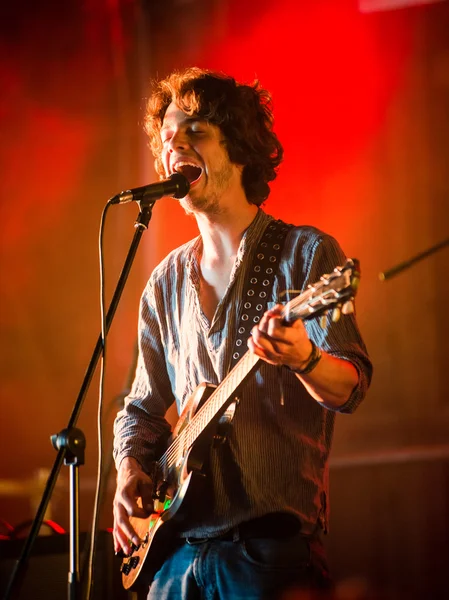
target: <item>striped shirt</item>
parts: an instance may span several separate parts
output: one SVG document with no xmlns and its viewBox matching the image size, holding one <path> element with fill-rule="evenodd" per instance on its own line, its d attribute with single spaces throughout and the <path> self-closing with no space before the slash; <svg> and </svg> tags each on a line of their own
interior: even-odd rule
<svg viewBox="0 0 449 600">
<path fill-rule="evenodd" d="M 334 429 L 335 411 L 314 400 L 294 373 L 259 361 L 257 368 L 247 379 L 239 395 L 240 400 L 223 444 L 211 447 L 200 487 L 188 491 L 188 517 L 180 525 L 181 535 L 210 538 L 223 533 L 240 523 L 275 512 L 285 512 L 300 518 L 303 533 L 311 533 L 319 525 L 325 528 L 328 508 L 328 460 Z M 151 464 L 157 457 L 156 443 L 167 436 L 170 428 L 164 417 L 169 406 L 175 401 L 179 414 L 200 382 L 220 383 L 228 371 L 243 303 L 242 296 L 257 244 L 272 217 L 260 210 L 243 235 L 228 286 L 210 323 L 204 314 L 199 301 L 201 240 L 199 236 L 170 253 L 153 272 L 142 296 L 139 320 L 139 355 L 135 379 L 130 393 L 114 424 L 114 455 L 117 467 L 126 455 L 136 458 L 147 472 L 151 472 Z M 346 261 L 335 239 L 311 226 L 291 227 L 287 236 L 268 307 L 275 304 L 283 290 L 301 290 Z M 372 367 L 353 315 L 347 315 L 334 324 L 329 316 L 323 329 L 317 318 L 304 322 L 309 336 L 321 349 L 332 355 L 351 362 L 358 370 L 359 380 L 350 397 L 338 411 L 351 413 L 364 398 L 370 382 Z M 284 403 L 280 399 L 281 377 Z"/>
</svg>

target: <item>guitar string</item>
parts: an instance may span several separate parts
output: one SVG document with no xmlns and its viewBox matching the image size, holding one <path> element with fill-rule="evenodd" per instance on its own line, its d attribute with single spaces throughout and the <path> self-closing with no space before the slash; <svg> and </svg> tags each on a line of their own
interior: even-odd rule
<svg viewBox="0 0 449 600">
<path fill-rule="evenodd" d="M 252 356 L 248 351 L 231 371 L 219 387 L 212 393 L 207 402 L 195 415 L 187 426 L 178 436 L 164 454 L 158 461 L 163 469 L 166 465 L 169 468 L 175 464 L 178 456 L 182 456 L 204 429 L 211 419 L 225 403 L 229 395 L 228 388 L 236 389 L 235 379 L 242 381 L 245 375 L 247 361 Z M 243 370 L 243 374 L 237 373 Z"/>
</svg>

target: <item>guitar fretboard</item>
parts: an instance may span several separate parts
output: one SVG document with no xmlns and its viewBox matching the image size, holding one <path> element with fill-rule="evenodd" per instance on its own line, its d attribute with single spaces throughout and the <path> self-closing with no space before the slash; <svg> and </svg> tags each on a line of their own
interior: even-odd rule
<svg viewBox="0 0 449 600">
<path fill-rule="evenodd" d="M 195 414 L 188 424 L 177 437 L 158 462 L 162 472 L 175 466 L 179 456 L 183 456 L 223 407 L 227 401 L 231 399 L 239 386 L 250 373 L 259 361 L 259 357 L 247 351 L 225 378 L 220 385 L 211 395 L 206 402 Z"/>
</svg>

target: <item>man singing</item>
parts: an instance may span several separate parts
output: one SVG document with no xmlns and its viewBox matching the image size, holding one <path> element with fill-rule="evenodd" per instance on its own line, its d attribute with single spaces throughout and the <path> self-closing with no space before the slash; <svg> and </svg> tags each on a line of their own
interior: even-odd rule
<svg viewBox="0 0 449 600">
<path fill-rule="evenodd" d="M 130 544 L 142 543 L 128 517 L 146 518 L 154 509 L 153 465 L 171 431 L 164 414 L 173 402 L 181 414 L 198 385 L 205 381 L 218 386 L 248 349 L 254 367 L 238 389 L 238 402 L 232 404 L 220 443 L 211 443 L 204 451 L 203 476 L 191 484 L 175 521 L 169 548 L 150 585 L 148 599 L 280 599 L 287 590 L 328 590 L 330 581 L 321 539 L 328 517 L 328 464 L 336 412 L 352 413 L 368 390 L 372 367 L 352 313 L 338 320 L 314 318 L 287 322 L 279 301 L 284 291 L 291 298 L 346 261 L 335 239 L 311 226 L 288 226 L 266 214 L 260 207 L 269 194 L 269 182 L 274 180 L 284 152 L 274 131 L 270 94 L 256 83 L 244 85 L 225 75 L 190 67 L 159 82 L 147 106 L 146 129 L 161 178 L 180 171 L 190 182 L 190 191 L 179 203 L 197 220 L 199 236 L 171 252 L 154 270 L 142 295 L 139 322 L 139 357 L 133 388 L 115 422 L 115 458 L 118 472 L 114 511 L 114 549 L 130 554 Z"/>
</svg>

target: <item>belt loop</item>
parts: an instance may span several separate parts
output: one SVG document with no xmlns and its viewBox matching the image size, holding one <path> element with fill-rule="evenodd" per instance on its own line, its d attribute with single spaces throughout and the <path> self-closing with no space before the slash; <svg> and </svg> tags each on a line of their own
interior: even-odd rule
<svg viewBox="0 0 449 600">
<path fill-rule="evenodd" d="M 241 539 L 240 530 L 238 525 L 232 529 L 232 540 L 234 543 L 240 541 Z"/>
<path fill-rule="evenodd" d="M 191 546 L 198 545 L 202 544 L 210 540 L 207 539 L 209 538 L 200 538 L 186 537 L 185 540 L 187 544 Z"/>
</svg>

